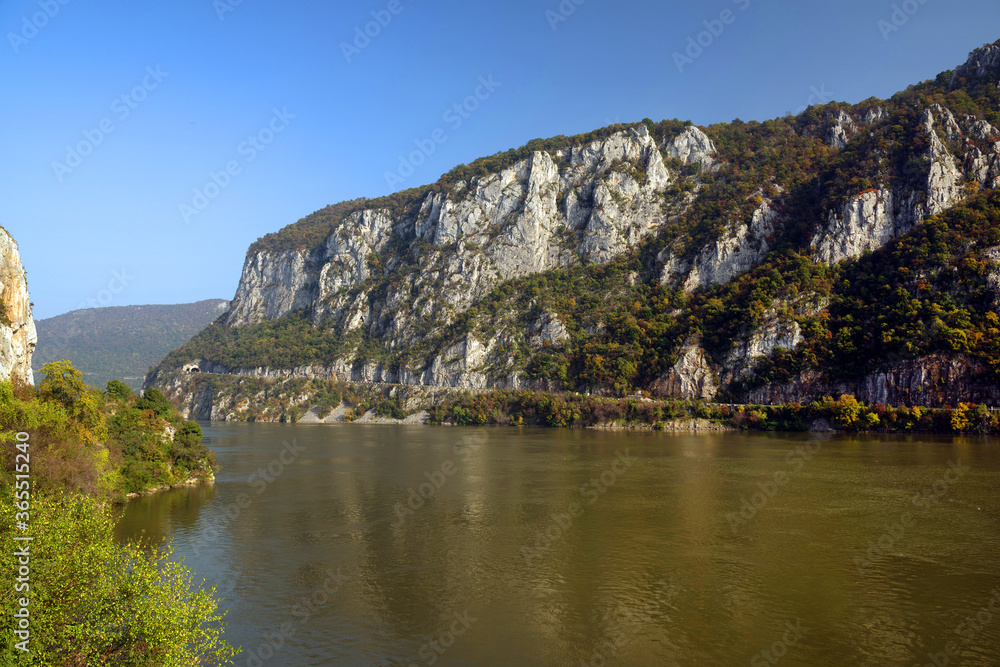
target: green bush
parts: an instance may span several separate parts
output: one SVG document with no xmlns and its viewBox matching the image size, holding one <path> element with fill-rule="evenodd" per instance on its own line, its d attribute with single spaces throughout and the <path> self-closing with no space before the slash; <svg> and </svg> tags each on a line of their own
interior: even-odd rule
<svg viewBox="0 0 1000 667">
<path fill-rule="evenodd" d="M 4 619 L 12 619 L 19 597 L 30 599 L 30 653 L 23 653 L 11 645 L 12 630 L 5 620 L 4 642 L 0 644 L 0 664 L 33 666 L 84 665 L 91 667 L 147 667 L 230 664 L 238 652 L 221 638 L 221 621 L 213 591 L 197 588 L 188 569 L 173 560 L 170 550 L 149 555 L 133 545 L 118 546 L 113 535 L 114 522 L 110 510 L 91 499 L 34 497 L 31 504 L 30 590 L 14 594 L 18 565 L 12 540 L 15 512 L 11 489 L 5 489 L 0 507 L 0 538 L 7 546 L 0 551 L 0 585 L 7 593 L 0 598 L 0 607 Z"/>
</svg>

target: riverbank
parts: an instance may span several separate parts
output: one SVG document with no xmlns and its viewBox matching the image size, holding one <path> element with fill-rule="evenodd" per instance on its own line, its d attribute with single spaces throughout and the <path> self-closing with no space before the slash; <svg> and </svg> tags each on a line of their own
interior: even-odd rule
<svg viewBox="0 0 1000 667">
<path fill-rule="evenodd" d="M 585 427 L 678 430 L 679 425 L 690 425 L 683 430 L 697 430 L 707 423 L 724 430 L 786 431 L 825 431 L 891 433 L 1000 434 L 1000 413 L 990 411 L 986 406 L 963 403 L 954 408 L 891 407 L 878 404 L 873 406 L 863 405 L 850 395 L 823 399 L 806 406 L 794 403 L 783 405 L 752 405 L 714 404 L 690 401 L 656 401 L 645 398 L 618 398 L 596 397 L 575 393 L 559 394 L 525 391 L 496 391 L 491 393 L 450 395 L 430 410 L 430 423 L 453 423 L 467 425 L 515 425 L 522 424 L 555 427 Z"/>
<path fill-rule="evenodd" d="M 130 500 L 141 497 L 154 495 L 166 491 L 178 488 L 197 486 L 201 484 L 214 484 L 215 478 L 213 473 L 208 475 L 201 475 L 193 476 L 181 482 L 153 487 L 140 492 L 134 492 L 126 494 L 126 500 Z"/>
<path fill-rule="evenodd" d="M 568 428 L 706 430 L 700 419 L 721 430 L 873 432 L 877 433 L 1000 434 L 1000 412 L 993 412 L 986 405 L 965 404 L 938 407 L 863 405 L 852 396 L 827 397 L 806 405 L 720 404 L 678 399 L 653 399 L 647 396 L 612 397 L 570 392 L 504 389 L 465 389 L 355 383 L 315 378 L 264 378 L 204 373 L 174 377 L 163 389 L 185 417 L 206 421 L 308 423 L 418 423 L 470 425 L 525 425 Z"/>
</svg>

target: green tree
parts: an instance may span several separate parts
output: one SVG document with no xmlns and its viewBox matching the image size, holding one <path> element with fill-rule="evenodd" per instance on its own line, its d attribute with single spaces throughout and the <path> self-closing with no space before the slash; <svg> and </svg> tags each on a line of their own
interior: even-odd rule
<svg viewBox="0 0 1000 667">
<path fill-rule="evenodd" d="M 173 407 L 162 393 L 155 389 L 150 388 L 144 391 L 143 396 L 136 403 L 135 407 L 141 410 L 150 410 L 158 417 L 169 417 L 173 412 Z"/>
<path fill-rule="evenodd" d="M 61 403 L 76 422 L 75 426 L 80 439 L 86 444 L 94 444 L 104 442 L 108 436 L 105 420 L 101 411 L 96 392 L 83 382 L 83 373 L 74 368 L 70 361 L 59 361 L 46 364 L 41 368 L 45 378 L 39 385 L 38 391 L 40 399 Z"/>
<path fill-rule="evenodd" d="M 856 399 L 853 395 L 842 395 L 833 405 L 833 415 L 837 426 L 846 430 L 852 430 L 857 428 L 859 420 L 863 407 Z"/>
<path fill-rule="evenodd" d="M 133 392 L 129 386 L 118 380 L 110 380 L 107 385 L 105 392 L 107 395 L 117 399 L 127 401 L 133 397 Z"/>
<path fill-rule="evenodd" d="M 42 368 L 42 372 L 45 377 L 39 385 L 39 392 L 42 397 L 58 401 L 68 408 L 72 407 L 80 398 L 88 392 L 89 387 L 83 381 L 83 376 L 82 372 L 74 368 L 69 360 L 46 363 Z"/>
</svg>

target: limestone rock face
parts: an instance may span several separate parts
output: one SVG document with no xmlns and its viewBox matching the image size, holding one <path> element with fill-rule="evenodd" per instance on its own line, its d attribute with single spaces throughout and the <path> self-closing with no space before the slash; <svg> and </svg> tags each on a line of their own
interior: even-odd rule
<svg viewBox="0 0 1000 667">
<path fill-rule="evenodd" d="M 748 399 L 752 403 L 775 404 L 793 402 L 807 404 L 819 396 L 852 394 L 860 401 L 870 405 L 878 404 L 935 407 L 946 405 L 957 406 L 959 402 L 971 402 L 993 406 L 1000 405 L 1000 387 L 991 382 L 978 380 L 979 377 L 988 377 L 986 366 L 982 361 L 960 354 L 935 353 L 918 359 L 901 361 L 888 368 L 871 371 L 855 382 L 826 383 L 818 371 L 805 371 L 789 383 L 765 385 L 750 392 Z"/>
<path fill-rule="evenodd" d="M 973 80 L 984 78 L 1000 69 L 1000 47 L 992 44 L 975 50 L 970 55 L 966 63 L 955 70 L 950 82 L 950 88 L 955 89 L 959 84 L 960 79 Z"/>
<path fill-rule="evenodd" d="M 815 260 L 831 264 L 857 257 L 866 251 L 878 249 L 900 234 L 905 233 L 927 216 L 939 214 L 960 203 L 968 195 L 967 183 L 979 187 L 996 188 L 1000 183 L 1000 147 L 994 140 L 1000 132 L 987 121 L 965 116 L 959 121 L 950 110 L 936 104 L 926 108 L 921 118 L 921 124 L 930 144 L 925 157 L 928 165 L 925 185 L 919 189 L 889 188 L 885 186 L 860 193 L 850 198 L 839 210 L 829 211 L 826 225 L 815 232 L 812 241 Z"/>
<path fill-rule="evenodd" d="M 888 111 L 883 107 L 874 107 L 865 113 L 863 120 L 865 123 L 870 125 L 882 122 L 889 117 Z"/>
<path fill-rule="evenodd" d="M 984 253 L 988 259 L 992 261 L 994 265 L 994 269 L 990 273 L 988 277 L 988 283 L 995 293 L 994 302 L 994 307 L 998 314 L 1000 314 L 1000 247 L 993 247 L 988 249 Z"/>
<path fill-rule="evenodd" d="M 850 137 L 859 130 L 857 125 L 851 116 L 840 110 L 834 118 L 834 124 L 828 139 L 828 144 L 836 148 L 841 149 L 845 149 Z"/>
<path fill-rule="evenodd" d="M 529 342 L 535 347 L 543 347 L 547 345 L 560 345 L 569 341 L 570 337 L 565 326 L 558 316 L 552 313 L 546 313 L 542 314 L 534 324 L 530 333 Z"/>
<path fill-rule="evenodd" d="M 955 158 L 941 140 L 936 130 L 935 121 L 950 142 L 960 139 L 962 134 L 952 113 L 938 105 L 933 105 L 924 112 L 922 122 L 930 138 L 929 159 L 931 163 L 926 192 L 927 198 L 926 213 L 931 216 L 946 210 L 962 199 L 960 184 L 963 179 L 963 174 L 958 168 Z"/>
<path fill-rule="evenodd" d="M 748 223 L 742 222 L 732 226 L 728 234 L 703 250 L 696 259 L 683 284 L 685 291 L 691 292 L 699 288 L 726 282 L 758 265 L 768 253 L 779 216 L 778 209 L 773 201 L 765 199 L 753 213 Z"/>
<path fill-rule="evenodd" d="M 680 352 L 680 357 L 672 369 L 657 380 L 653 386 L 653 392 L 660 396 L 689 399 L 712 400 L 718 391 L 719 386 L 717 377 L 697 339 L 688 339 Z"/>
<path fill-rule="evenodd" d="M 704 168 L 710 168 L 715 164 L 716 147 L 709 137 L 701 130 L 694 126 L 689 126 L 680 135 L 667 145 L 667 152 L 671 157 L 679 159 L 686 164 L 698 163 Z"/>
<path fill-rule="evenodd" d="M 831 265 L 848 258 L 858 257 L 866 251 L 880 248 L 896 236 L 911 227 L 912 213 L 909 209 L 897 210 L 892 192 L 888 188 L 860 194 L 847 202 L 839 213 L 830 212 L 826 229 L 818 232 L 812 241 L 815 257 L 824 262 Z"/>
<path fill-rule="evenodd" d="M 17 244 L 7 231 L 0 227 L 0 380 L 17 380 L 32 385 L 34 381 L 31 365 L 31 359 L 37 340 L 35 325 L 32 316 L 30 299 L 27 287 L 26 274 L 21 262 Z"/>
<path fill-rule="evenodd" d="M 688 160 L 710 162 L 714 147 L 701 131 L 693 127 L 666 146 L 659 146 L 645 126 L 636 126 L 595 142 L 551 153 L 539 151 L 496 174 L 459 183 L 452 191 L 431 191 L 414 214 L 395 219 L 385 210 L 362 210 L 338 222 L 321 246 L 308 250 L 249 253 L 226 324 L 232 327 L 252 325 L 302 310 L 317 324 L 347 333 L 359 329 L 386 341 L 389 349 L 408 349 L 434 333 L 428 322 L 444 327 L 503 281 L 584 262 L 602 263 L 614 259 L 649 235 L 663 220 L 664 190 L 674 181 L 661 152 L 681 151 Z M 477 388 L 487 383 L 481 367 L 505 368 L 511 355 L 502 337 L 484 344 L 468 341 L 398 372 L 361 365 L 361 379 Z M 380 266 L 378 255 L 394 238 L 423 243 L 413 271 L 400 271 L 400 266 Z M 568 337 L 557 319 L 539 323 L 533 344 L 563 344 Z M 403 275 L 377 297 L 358 287 L 395 271 Z M 359 375 L 349 351 L 337 365 L 339 377 Z M 490 379 L 491 383 L 517 387 L 521 381 L 513 374 Z M 262 369 L 232 369 L 239 373 L 252 374 Z"/>
<path fill-rule="evenodd" d="M 430 192 L 415 216 L 394 223 L 387 211 L 367 210 L 356 213 L 339 223 L 319 249 L 268 254 L 262 252 L 248 255 L 227 324 L 238 327 L 281 317 L 295 310 L 308 310 L 317 322 L 332 318 L 349 329 L 364 325 L 382 327 L 388 335 L 399 335 L 412 327 L 399 317 L 401 305 L 415 305 L 422 316 L 444 311 L 461 312 L 500 281 L 586 261 L 606 263 L 640 241 L 662 220 L 661 193 L 672 181 L 658 146 L 644 125 L 590 144 L 549 154 L 540 151 L 497 174 L 463 183 L 453 192 Z M 394 235 L 428 241 L 431 250 L 420 258 L 421 272 L 389 293 L 384 303 L 375 303 L 350 292 L 380 270 L 387 273 L 397 267 L 374 267 L 369 262 Z M 701 160 L 700 149 L 712 143 L 695 127 L 688 156 Z M 409 293 L 421 292 L 425 298 L 410 303 Z"/>
<path fill-rule="evenodd" d="M 750 374 L 759 359 L 771 356 L 779 348 L 794 350 L 804 339 L 799 324 L 794 321 L 784 321 L 772 310 L 765 313 L 763 323 L 749 334 L 746 338 L 735 342 L 726 358 L 725 365 L 726 373 L 723 379 L 724 384 L 744 378 Z"/>
<path fill-rule="evenodd" d="M 303 251 L 292 251 L 274 255 L 262 252 L 247 257 L 239 285 L 226 321 L 231 326 L 239 326 L 280 318 L 289 312 L 307 307 L 313 300 L 314 291 L 313 274 L 307 270 L 309 256 Z"/>
</svg>

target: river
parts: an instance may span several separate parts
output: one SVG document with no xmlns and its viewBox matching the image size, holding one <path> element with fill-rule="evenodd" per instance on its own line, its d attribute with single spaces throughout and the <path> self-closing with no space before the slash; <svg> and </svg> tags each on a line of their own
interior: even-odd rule
<svg viewBox="0 0 1000 667">
<path fill-rule="evenodd" d="M 339 424 L 290 425 L 205 423 L 206 440 L 223 468 L 212 486 L 183 488 L 131 501 L 123 510 L 117 536 L 158 546 L 167 543 L 223 598 L 229 642 L 244 648 L 237 665 L 305 666 L 452 665 L 752 665 L 1000 665 L 1000 447 L 995 440 L 971 438 L 718 433 L 714 434 Z"/>
</svg>

